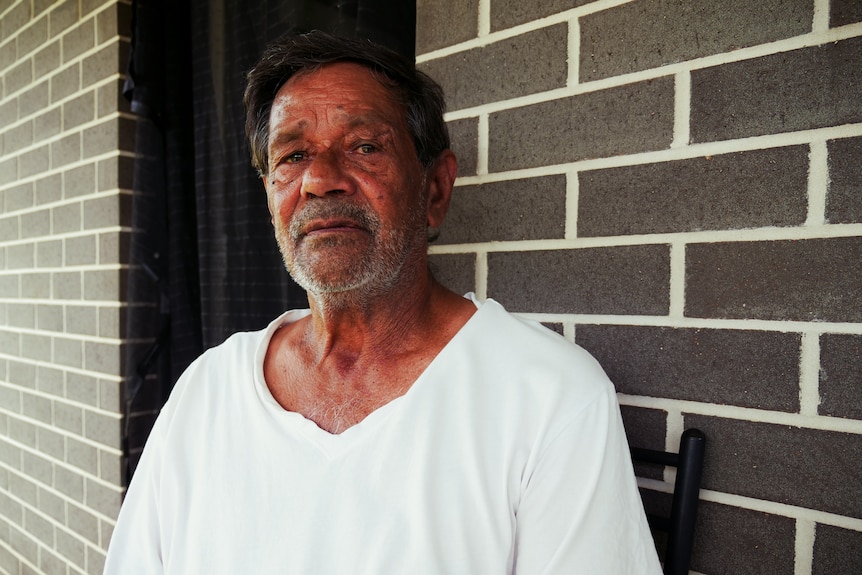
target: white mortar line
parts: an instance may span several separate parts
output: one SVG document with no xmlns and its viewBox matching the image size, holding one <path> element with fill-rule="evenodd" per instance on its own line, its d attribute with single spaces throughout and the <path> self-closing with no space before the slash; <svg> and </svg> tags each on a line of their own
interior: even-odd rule
<svg viewBox="0 0 862 575">
<path fill-rule="evenodd" d="M 811 575 L 813 568 L 813 554 L 815 539 L 815 522 L 810 519 L 800 517 L 796 519 L 795 538 L 794 544 L 795 548 L 794 575 Z"/>
<path fill-rule="evenodd" d="M 772 424 L 786 426 L 803 427 L 809 429 L 862 435 L 862 420 L 854 420 L 843 418 L 823 416 L 809 416 L 801 414 L 781 412 L 729 405 L 722 405 L 683 400 L 663 398 L 636 396 L 618 393 L 618 400 L 621 405 L 667 410 L 673 408 L 687 414 L 693 414 L 752 422 Z"/>
<path fill-rule="evenodd" d="M 817 33 L 826 33 L 829 29 L 829 8 L 830 0 L 814 0 L 813 18 L 812 25 L 812 32 Z"/>
<path fill-rule="evenodd" d="M 827 145 L 825 139 L 816 139 L 810 143 L 808 185 L 807 189 L 808 201 L 808 211 L 806 225 L 811 226 L 822 225 L 826 223 L 826 199 L 829 179 Z"/>
<path fill-rule="evenodd" d="M 571 87 L 575 86 L 579 83 L 580 39 L 580 23 L 578 17 L 572 17 L 568 22 L 568 37 L 567 52 L 568 60 L 567 87 Z"/>
<path fill-rule="evenodd" d="M 479 38 L 486 37 L 491 33 L 491 10 L 490 8 L 491 0 L 478 0 L 477 27 L 477 34 Z"/>
<path fill-rule="evenodd" d="M 690 118 L 691 96 L 691 79 L 690 72 L 686 71 L 681 71 L 675 74 L 674 122 L 673 139 L 670 148 L 678 148 L 687 146 L 690 141 Z"/>
<path fill-rule="evenodd" d="M 800 404 L 800 414 L 808 416 L 817 416 L 820 401 L 819 386 L 820 351 L 819 332 L 802 332 L 800 360 L 800 390 L 799 394 Z"/>
<path fill-rule="evenodd" d="M 488 114 L 481 114 L 478 116 L 477 137 L 477 164 L 476 168 L 477 176 L 482 176 L 488 174 L 489 148 L 489 121 Z"/>
<path fill-rule="evenodd" d="M 86 343 L 97 343 L 111 345 L 120 345 L 126 343 L 133 343 L 129 340 L 124 338 L 108 338 L 83 334 L 59 332 L 50 330 L 43 330 L 18 326 L 5 326 L 12 327 L 14 332 L 24 335 L 31 335 L 51 337 L 70 340 L 80 341 Z M 64 304 L 68 304 L 68 300 L 62 300 Z"/>
<path fill-rule="evenodd" d="M 675 453 L 679 451 L 679 441 L 684 429 L 684 419 L 681 411 L 677 409 L 666 409 L 666 424 L 665 449 L 666 451 Z M 672 485 L 675 481 L 676 477 L 676 468 L 671 466 L 664 466 L 664 481 Z"/>
<path fill-rule="evenodd" d="M 125 381 L 126 377 L 122 375 L 101 372 L 97 372 L 80 368 L 37 359 L 23 357 L 4 353 L 0 353 L 0 359 L 6 359 L 18 363 L 22 363 L 39 367 L 45 367 L 51 369 L 94 378 L 110 383 L 121 383 Z M 144 343 L 153 342 L 153 337 L 145 340 L 123 340 L 124 343 Z M 91 409 L 103 410 L 101 408 L 90 406 Z M 0 382 L 10 385 L 15 385 L 9 382 Z M 77 403 L 72 401 L 64 400 L 67 403 Z M 21 388 L 30 391 L 32 388 Z M 109 410 L 105 413 L 111 413 Z"/>
<path fill-rule="evenodd" d="M 476 252 L 475 269 L 475 295 L 481 300 L 487 299 L 488 267 L 487 252 Z"/>
<path fill-rule="evenodd" d="M 579 177 L 577 171 L 571 171 L 566 174 L 566 201 L 565 210 L 566 208 L 565 223 L 564 238 L 569 239 L 573 239 L 577 238 L 578 213 L 579 193 Z"/>
<path fill-rule="evenodd" d="M 682 242 L 672 242 L 670 245 L 670 274 L 669 297 L 670 302 L 669 313 L 669 317 L 680 319 L 684 317 L 685 295 L 685 244 Z"/>
</svg>

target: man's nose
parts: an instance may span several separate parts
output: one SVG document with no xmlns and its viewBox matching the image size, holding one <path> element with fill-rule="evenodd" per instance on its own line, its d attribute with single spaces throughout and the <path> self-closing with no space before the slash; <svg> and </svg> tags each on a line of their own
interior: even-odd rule
<svg viewBox="0 0 862 575">
<path fill-rule="evenodd" d="M 319 152 L 312 158 L 304 174 L 300 191 L 302 196 L 315 196 L 322 197 L 328 194 L 346 193 L 351 194 L 354 190 L 354 183 L 345 166 L 345 158 L 335 150 L 328 149 Z"/>
</svg>

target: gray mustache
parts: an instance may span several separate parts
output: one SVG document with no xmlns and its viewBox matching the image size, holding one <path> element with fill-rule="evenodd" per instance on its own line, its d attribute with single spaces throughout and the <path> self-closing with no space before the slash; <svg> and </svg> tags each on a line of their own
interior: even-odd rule
<svg viewBox="0 0 862 575">
<path fill-rule="evenodd" d="M 288 230 L 291 238 L 295 240 L 301 236 L 303 229 L 312 221 L 320 219 L 343 219 L 348 220 L 360 227 L 374 233 L 379 227 L 379 218 L 372 211 L 355 204 L 337 202 L 315 203 L 307 203 L 291 220 Z"/>
</svg>

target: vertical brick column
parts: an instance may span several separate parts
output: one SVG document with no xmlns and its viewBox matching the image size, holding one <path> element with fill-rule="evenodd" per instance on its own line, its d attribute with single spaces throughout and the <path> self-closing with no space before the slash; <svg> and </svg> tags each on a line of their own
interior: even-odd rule
<svg viewBox="0 0 862 575">
<path fill-rule="evenodd" d="M 130 5 L 113 0 L 9 0 L 0 6 L 0 215 L 0 573 L 99 573 L 122 495 L 121 458 L 121 388 L 125 281 L 130 213 L 130 164 L 134 148 L 133 120 L 123 105 L 120 92 L 129 39 Z"/>
<path fill-rule="evenodd" d="M 730 0 L 719 3 L 659 0 L 542 2 L 425 0 L 418 3 L 417 60 L 447 91 L 453 148 L 462 160 L 449 217 L 430 253 L 436 275 L 455 289 L 497 299 L 510 310 L 545 323 L 595 354 L 616 384 L 631 444 L 673 450 L 684 428 L 699 426 L 709 438 L 693 569 L 699 573 L 852 574 L 862 572 L 862 516 L 858 495 L 862 434 L 862 42 L 862 10 L 854 0 Z M 672 477 L 649 472 L 641 484 L 647 506 L 661 504 Z"/>
</svg>

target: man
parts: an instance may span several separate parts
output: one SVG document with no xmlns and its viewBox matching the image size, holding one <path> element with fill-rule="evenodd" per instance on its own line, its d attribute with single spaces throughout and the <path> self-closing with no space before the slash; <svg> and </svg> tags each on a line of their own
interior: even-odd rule
<svg viewBox="0 0 862 575">
<path fill-rule="evenodd" d="M 378 46 L 314 33 L 275 43 L 249 75 L 246 102 L 253 163 L 262 176 L 278 244 L 291 275 L 308 291 L 310 310 L 289 311 L 261 332 L 237 334 L 196 361 L 180 379 L 154 428 L 120 514 L 105 573 L 252 574 L 656 574 L 660 570 L 636 488 L 612 385 L 590 355 L 541 326 L 510 316 L 497 303 L 454 294 L 433 280 L 426 263 L 427 231 L 440 226 L 447 210 L 457 168 L 443 120 L 443 99 L 439 87 L 409 64 Z"/>
</svg>

